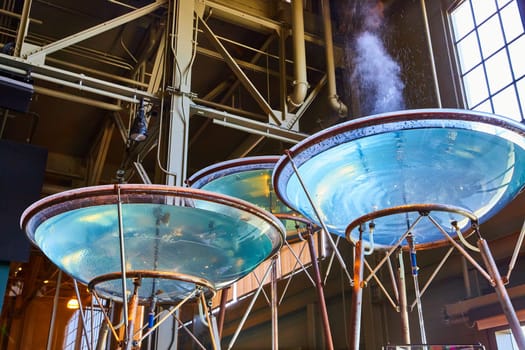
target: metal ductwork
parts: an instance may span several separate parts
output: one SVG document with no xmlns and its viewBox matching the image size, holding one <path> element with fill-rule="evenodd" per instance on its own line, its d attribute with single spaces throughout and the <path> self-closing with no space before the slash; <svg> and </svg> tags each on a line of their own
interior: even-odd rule
<svg viewBox="0 0 525 350">
<path fill-rule="evenodd" d="M 303 0 L 291 0 L 292 18 L 292 34 L 294 57 L 294 88 L 291 94 L 288 95 L 287 100 L 289 109 L 293 110 L 301 106 L 307 94 L 308 87 L 306 61 L 305 40 L 304 29 L 303 6 Z"/>
<path fill-rule="evenodd" d="M 332 28 L 330 10 L 329 0 L 321 0 L 325 44 L 326 64 L 326 69 L 328 89 L 328 98 L 330 107 L 342 117 L 346 117 L 348 112 L 347 106 L 342 102 L 337 94 L 334 57 L 333 47 Z"/>
</svg>

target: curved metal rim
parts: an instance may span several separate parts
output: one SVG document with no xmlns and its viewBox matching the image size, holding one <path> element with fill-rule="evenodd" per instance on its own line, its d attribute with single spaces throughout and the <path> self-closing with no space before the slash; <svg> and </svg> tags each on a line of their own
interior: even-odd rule
<svg viewBox="0 0 525 350">
<path fill-rule="evenodd" d="M 374 115 L 351 120 L 347 122 L 335 125 L 310 136 L 294 146 L 289 150 L 293 154 L 297 154 L 317 143 L 321 141 L 350 130 L 355 130 L 367 127 L 390 123 L 414 121 L 437 120 L 464 121 L 485 123 L 507 129 L 525 136 L 525 126 L 518 122 L 505 117 L 487 113 L 469 110 L 455 109 L 415 109 Z M 285 157 L 281 156 L 279 162 Z"/>
<path fill-rule="evenodd" d="M 146 270 L 134 270 L 132 271 L 126 271 L 126 278 L 150 278 L 167 279 L 190 283 L 205 289 L 210 295 L 214 296 L 216 293 L 216 289 L 214 288 L 212 283 L 205 279 L 198 277 L 180 273 Z M 121 272 L 115 272 L 113 273 L 103 274 L 92 279 L 88 284 L 89 290 L 98 292 L 96 286 L 101 283 L 123 278 Z M 122 296 L 113 296 L 122 299 Z M 108 293 L 102 292 L 106 294 Z"/>
<path fill-rule="evenodd" d="M 508 118 L 487 113 L 458 109 L 415 109 L 381 114 L 360 118 L 336 125 L 314 134 L 292 147 L 288 152 L 293 157 L 299 155 L 315 145 L 334 136 L 350 131 L 372 126 L 378 126 L 383 124 L 400 123 L 414 121 L 418 121 L 423 124 L 418 128 L 424 128 L 423 122 L 427 120 L 475 122 L 487 124 L 503 128 L 516 133 L 525 137 L 525 126 L 518 122 Z M 286 195 L 280 193 L 279 180 L 289 162 L 288 156 L 286 153 L 278 160 L 273 173 L 272 183 L 278 198 L 289 207 L 293 208 Z M 297 166 L 303 165 L 298 161 Z M 287 182 L 287 179 L 282 180 Z"/>
<path fill-rule="evenodd" d="M 213 175 L 220 173 L 220 177 L 245 170 L 242 168 L 250 167 L 253 169 L 273 169 L 280 157 L 281 156 L 268 156 L 258 156 L 235 159 L 222 162 L 209 166 L 193 174 L 186 182 L 191 188 L 200 188 L 211 181 L 207 178 Z M 198 187 L 194 187 L 197 183 Z"/>
<path fill-rule="evenodd" d="M 92 198 L 99 196 L 116 196 L 119 188 L 121 195 L 137 194 L 156 195 L 165 195 L 173 197 L 179 197 L 202 200 L 221 204 L 249 212 L 270 223 L 281 235 L 281 244 L 267 256 L 272 256 L 279 251 L 286 238 L 286 231 L 282 223 L 272 214 L 246 201 L 237 198 L 199 189 L 177 187 L 165 185 L 137 184 L 114 184 L 88 187 L 76 189 L 56 194 L 42 199 L 34 203 L 23 212 L 20 222 L 20 226 L 25 232 L 27 224 L 32 217 L 45 208 L 49 208 L 56 205 L 81 199 Z M 98 202 L 95 204 L 116 204 L 116 200 Z M 63 211 L 54 213 L 54 215 L 73 209 L 78 209 L 74 206 L 69 206 Z M 38 225 L 46 219 L 47 217 L 41 220 Z M 31 237 L 29 238 L 35 243 Z"/>
<path fill-rule="evenodd" d="M 456 206 L 437 204 L 410 204 L 400 206 L 392 207 L 375 211 L 371 213 L 362 216 L 351 222 L 347 227 L 345 231 L 346 240 L 352 243 L 355 243 L 351 236 L 351 232 L 356 228 L 365 223 L 375 219 L 392 215 L 413 212 L 419 212 L 421 216 L 433 211 L 448 212 L 458 214 L 470 219 L 472 224 L 478 224 L 478 217 L 470 211 L 466 209 Z M 415 244 L 418 249 L 426 249 L 438 247 L 446 244 L 446 239 L 443 240 L 419 244 Z M 468 236 L 474 232 L 472 231 L 465 236 Z M 386 248 L 391 246 L 382 246 Z"/>
</svg>

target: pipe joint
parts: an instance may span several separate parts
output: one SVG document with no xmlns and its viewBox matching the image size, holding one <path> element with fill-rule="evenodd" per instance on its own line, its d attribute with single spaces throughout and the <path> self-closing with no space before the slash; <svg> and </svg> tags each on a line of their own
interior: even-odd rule
<svg viewBox="0 0 525 350">
<path fill-rule="evenodd" d="M 296 108 L 300 107 L 304 102 L 305 98 L 307 94 L 307 91 L 310 86 L 307 81 L 299 81 L 295 80 L 294 82 L 293 80 L 294 92 L 287 96 L 287 101 L 291 107 Z"/>
<path fill-rule="evenodd" d="M 337 95 L 333 95 L 329 97 L 329 103 L 332 109 L 338 113 L 339 117 L 342 117 L 340 118 L 346 117 L 348 113 L 348 109 L 346 105 L 341 101 L 339 96 Z"/>
</svg>

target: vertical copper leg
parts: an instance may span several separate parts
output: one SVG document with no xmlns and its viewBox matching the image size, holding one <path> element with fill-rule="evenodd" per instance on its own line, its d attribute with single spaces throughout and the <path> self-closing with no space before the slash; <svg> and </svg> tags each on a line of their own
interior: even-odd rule
<svg viewBox="0 0 525 350">
<path fill-rule="evenodd" d="M 323 287 L 320 273 L 319 268 L 317 261 L 317 256 L 314 243 L 313 235 L 310 233 L 306 235 L 308 243 L 311 261 L 314 274 L 314 279 L 316 286 L 318 300 L 323 327 L 326 349 L 333 350 L 333 341 L 331 335 L 331 331 L 329 322 L 327 309 L 325 300 Z"/>
<path fill-rule="evenodd" d="M 230 288 L 228 287 L 229 288 L 224 288 L 221 292 L 221 297 L 219 310 L 218 319 L 218 328 L 219 338 L 222 338 L 222 334 L 225 316 L 226 309 L 226 305 L 228 292 Z"/>
<path fill-rule="evenodd" d="M 127 324 L 127 329 L 126 327 L 127 332 L 125 342 L 126 342 L 125 347 L 126 350 L 139 349 L 141 344 L 136 344 L 134 338 L 135 326 L 135 322 L 136 314 L 138 306 L 138 290 L 141 284 L 140 279 L 134 279 L 134 291 L 129 303 L 129 310 Z"/>
<path fill-rule="evenodd" d="M 279 350 L 278 333 L 278 301 L 277 278 L 277 256 L 272 257 L 271 265 L 272 263 L 271 272 L 271 308 L 272 330 L 272 350 Z"/>
<path fill-rule="evenodd" d="M 399 304 L 399 309 L 401 320 L 401 331 L 404 344 L 410 344 L 411 342 L 410 337 L 409 320 L 408 316 L 407 299 L 405 277 L 405 271 L 403 258 L 402 249 L 399 249 L 398 258 L 399 263 L 398 276 Z"/>
<path fill-rule="evenodd" d="M 362 288 L 361 283 L 363 279 L 364 267 L 364 249 L 362 240 L 361 239 L 356 243 L 353 279 L 353 291 L 351 311 L 351 315 L 349 335 L 349 343 L 352 350 L 359 350 L 360 336 L 361 315 L 362 305 Z"/>
</svg>

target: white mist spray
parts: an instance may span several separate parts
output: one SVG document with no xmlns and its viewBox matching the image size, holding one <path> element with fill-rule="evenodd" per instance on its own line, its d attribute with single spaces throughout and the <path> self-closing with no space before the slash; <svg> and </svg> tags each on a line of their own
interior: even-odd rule
<svg viewBox="0 0 525 350">
<path fill-rule="evenodd" d="M 363 21 L 363 30 L 355 37 L 354 46 L 354 68 L 351 78 L 352 84 L 358 86 L 361 103 L 361 110 L 363 114 L 374 114 L 404 109 L 405 105 L 403 96 L 404 84 L 400 77 L 401 71 L 399 64 L 391 57 L 385 48 L 378 32 L 382 25 L 382 8 L 378 5 L 369 7 L 365 14 Z"/>
</svg>

